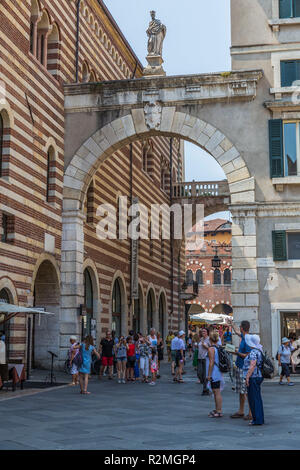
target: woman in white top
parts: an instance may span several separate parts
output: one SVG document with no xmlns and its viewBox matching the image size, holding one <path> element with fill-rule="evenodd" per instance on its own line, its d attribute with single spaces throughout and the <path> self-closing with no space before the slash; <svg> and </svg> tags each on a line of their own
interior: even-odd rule
<svg viewBox="0 0 300 470">
<path fill-rule="evenodd" d="M 151 328 L 150 333 L 150 334 L 147 339 L 148 339 L 148 341 L 151 347 L 157 347 L 157 336 L 155 334 L 156 330 L 153 328 Z"/>
</svg>

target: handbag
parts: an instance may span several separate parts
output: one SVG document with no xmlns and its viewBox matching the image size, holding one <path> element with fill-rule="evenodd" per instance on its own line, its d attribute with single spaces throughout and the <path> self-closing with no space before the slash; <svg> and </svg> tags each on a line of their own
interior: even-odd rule
<svg viewBox="0 0 300 470">
<path fill-rule="evenodd" d="M 82 346 L 80 346 L 80 347 L 77 354 L 76 355 L 73 360 L 73 364 L 75 364 L 78 368 L 82 366 L 83 362 L 83 357 Z"/>
</svg>

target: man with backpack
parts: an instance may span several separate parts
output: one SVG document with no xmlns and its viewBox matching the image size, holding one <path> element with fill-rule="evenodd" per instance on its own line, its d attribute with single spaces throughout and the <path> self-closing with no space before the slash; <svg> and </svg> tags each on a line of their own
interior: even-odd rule
<svg viewBox="0 0 300 470">
<path fill-rule="evenodd" d="M 245 334 L 249 334 L 250 328 L 250 324 L 247 320 L 242 321 L 239 328 L 234 324 L 232 320 L 228 320 L 229 325 L 232 327 L 234 331 L 241 339 L 239 347 L 237 351 L 232 353 L 237 355 L 236 362 L 233 369 L 233 374 L 235 381 L 235 392 L 239 394 L 239 410 L 235 413 L 230 416 L 234 419 L 242 418 L 246 420 L 252 420 L 252 417 L 250 409 L 248 415 L 245 416 L 244 412 L 245 402 L 247 398 L 247 389 L 244 377 L 243 376 L 243 370 L 244 360 L 252 350 L 246 343 L 245 338 Z"/>
</svg>

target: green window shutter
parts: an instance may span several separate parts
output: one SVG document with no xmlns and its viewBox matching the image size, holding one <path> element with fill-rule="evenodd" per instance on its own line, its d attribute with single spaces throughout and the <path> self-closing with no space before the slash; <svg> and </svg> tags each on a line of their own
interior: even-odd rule
<svg viewBox="0 0 300 470">
<path fill-rule="evenodd" d="M 287 260 L 287 255 L 286 236 L 286 232 L 284 231 L 273 231 L 272 233 L 273 253 L 273 257 L 274 261 L 283 261 Z"/>
<path fill-rule="evenodd" d="M 294 60 L 290 60 L 288 61 L 281 61 L 281 86 L 283 87 L 287 87 L 292 86 L 293 82 L 297 79 L 297 68 L 298 66 L 297 62 L 299 62 Z"/>
<path fill-rule="evenodd" d="M 300 17 L 300 0 L 294 0 L 294 17 Z"/>
<path fill-rule="evenodd" d="M 279 0 L 279 6 L 280 14 L 280 18 L 290 18 L 292 15 L 292 0 Z"/>
<path fill-rule="evenodd" d="M 270 159 L 270 168 L 271 178 L 280 177 L 284 176 L 283 141 L 283 125 L 281 119 L 274 120 L 269 120 L 269 137 Z"/>
</svg>

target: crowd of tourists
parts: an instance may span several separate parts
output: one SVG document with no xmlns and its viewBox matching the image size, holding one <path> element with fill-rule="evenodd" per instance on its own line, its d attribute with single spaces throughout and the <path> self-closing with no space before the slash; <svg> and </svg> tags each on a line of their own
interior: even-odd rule
<svg viewBox="0 0 300 470">
<path fill-rule="evenodd" d="M 264 412 L 261 391 L 261 386 L 265 377 L 269 378 L 274 370 L 272 362 L 263 351 L 263 347 L 260 343 L 260 337 L 255 334 L 250 334 L 250 322 L 242 321 L 239 327 L 230 319 L 225 331 L 221 334 L 215 327 L 207 328 L 202 328 L 192 336 L 193 366 L 197 371 L 198 381 L 202 386 L 202 396 L 213 394 L 215 401 L 215 409 L 209 413 L 209 417 L 218 418 L 223 417 L 222 406 L 222 391 L 224 387 L 224 371 L 228 371 L 232 382 L 232 388 L 239 396 L 239 410 L 230 415 L 232 419 L 241 419 L 248 421 L 249 425 L 264 425 Z M 299 348 L 295 336 L 289 338 L 283 337 L 276 358 L 281 369 L 279 384 L 284 385 L 283 378 L 286 377 L 288 386 L 295 385 L 290 379 L 290 365 L 294 373 L 296 365 L 292 358 L 292 354 Z M 227 343 L 232 343 L 232 329 L 239 338 L 239 348 L 225 348 Z M 245 407 L 248 402 L 249 411 L 245 414 Z"/>
<path fill-rule="evenodd" d="M 149 335 L 145 335 L 131 331 L 127 337 L 123 336 L 117 337 L 112 331 L 108 330 L 104 338 L 101 339 L 98 352 L 94 345 L 94 340 L 92 336 L 87 336 L 81 344 L 74 335 L 70 339 L 69 362 L 72 379 L 71 385 L 75 385 L 80 384 L 81 394 L 90 394 L 87 390 L 88 381 L 91 370 L 93 355 L 99 360 L 94 364 L 94 368 L 99 370 L 99 379 L 108 374 L 108 379 L 113 380 L 115 370 L 118 383 L 122 384 L 139 381 L 153 386 L 160 377 L 160 363 L 163 359 L 163 354 L 164 342 L 159 331 L 157 334 L 153 327 Z"/>
<path fill-rule="evenodd" d="M 130 382 L 138 382 L 147 383 L 153 386 L 160 377 L 160 364 L 164 356 L 165 344 L 170 365 L 174 383 L 184 383 L 183 377 L 186 359 L 190 358 L 198 376 L 198 383 L 202 385 L 202 396 L 214 395 L 215 407 L 209 414 L 210 418 L 223 418 L 222 403 L 222 392 L 225 384 L 224 375 L 228 371 L 232 384 L 232 388 L 239 396 L 239 409 L 231 415 L 231 419 L 243 419 L 251 425 L 264 425 L 264 412 L 261 391 L 261 385 L 267 373 L 272 374 L 273 364 L 263 352 L 259 336 L 255 334 L 250 334 L 250 323 L 243 320 L 238 328 L 232 320 L 228 320 L 228 324 L 224 332 L 213 325 L 209 328 L 203 327 L 196 332 L 187 336 L 183 330 L 174 333 L 170 331 L 164 342 L 163 336 L 152 327 L 148 336 L 130 331 L 127 337 L 123 336 L 117 337 L 112 331 L 108 330 L 100 342 L 99 349 L 95 349 L 93 337 L 89 336 L 80 344 L 75 336 L 70 338 L 71 346 L 69 352 L 70 372 L 72 376 L 72 385 L 80 384 L 80 394 L 90 394 L 87 390 L 89 376 L 91 372 L 92 356 L 95 355 L 100 380 L 106 375 L 110 381 L 115 375 L 119 384 L 124 384 Z M 294 338 L 288 338 L 284 337 L 278 351 L 276 358 L 281 369 L 279 384 L 282 385 L 285 376 L 289 386 L 294 385 L 290 378 L 290 367 L 292 354 L 298 347 Z M 226 348 L 226 344 L 232 344 L 232 330 L 239 338 L 239 346 Z M 245 407 L 248 402 L 249 411 L 245 414 Z"/>
</svg>

